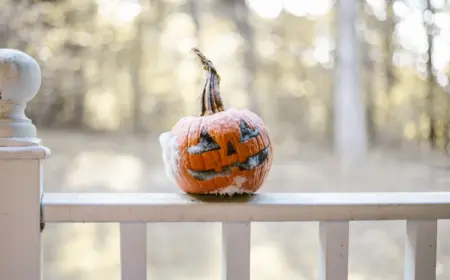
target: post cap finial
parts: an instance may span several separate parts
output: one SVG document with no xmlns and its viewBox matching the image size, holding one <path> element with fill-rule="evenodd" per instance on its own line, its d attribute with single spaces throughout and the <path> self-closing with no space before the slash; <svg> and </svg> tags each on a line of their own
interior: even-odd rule
<svg viewBox="0 0 450 280">
<path fill-rule="evenodd" d="M 11 140 L 14 138 L 36 138 L 36 129 L 30 119 L 26 117 L 24 112 L 26 105 L 37 93 L 41 84 L 41 70 L 39 65 L 36 60 L 29 55 L 21 51 L 12 49 L 0 49 L 0 138 L 7 138 Z M 3 147 L 3 139 L 0 144 Z"/>
<path fill-rule="evenodd" d="M 0 49 L 0 100 L 3 100 L 18 104 L 24 104 L 31 100 L 37 93 L 41 84 L 41 70 L 39 65 L 36 60 L 29 55 L 18 50 L 10 49 Z"/>
</svg>

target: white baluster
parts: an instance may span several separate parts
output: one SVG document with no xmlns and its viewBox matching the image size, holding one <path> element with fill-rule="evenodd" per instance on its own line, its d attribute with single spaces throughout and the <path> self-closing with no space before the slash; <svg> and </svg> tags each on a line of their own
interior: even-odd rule
<svg viewBox="0 0 450 280">
<path fill-rule="evenodd" d="M 121 280 L 147 280 L 147 224 L 143 223 L 120 223 L 120 239 L 121 261 Z"/>
<path fill-rule="evenodd" d="M 437 220 L 424 220 L 422 221 L 407 221 L 405 251 L 405 256 L 404 279 L 407 280 L 436 280 L 436 258 L 437 236 Z"/>
<path fill-rule="evenodd" d="M 223 253 L 222 280 L 250 280 L 250 262 L 251 224 L 247 222 L 242 223 L 222 223 L 222 247 Z"/>
<path fill-rule="evenodd" d="M 320 242 L 319 263 L 319 280 L 348 280 L 348 257 L 349 235 L 349 221 L 344 222 L 320 222 L 319 227 Z"/>
</svg>

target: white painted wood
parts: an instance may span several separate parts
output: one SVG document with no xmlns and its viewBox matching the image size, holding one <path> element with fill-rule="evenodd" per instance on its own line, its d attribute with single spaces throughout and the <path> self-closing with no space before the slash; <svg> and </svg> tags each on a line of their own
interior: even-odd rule
<svg viewBox="0 0 450 280">
<path fill-rule="evenodd" d="M 222 268 L 222 280 L 250 280 L 250 256 L 251 234 L 251 227 L 250 223 L 243 222 L 245 223 L 222 223 L 222 258 L 223 263 Z"/>
<path fill-rule="evenodd" d="M 40 224 L 40 201 L 42 190 L 42 171 L 41 160 L 49 155 L 49 149 L 39 146 L 40 140 L 36 138 L 36 128 L 25 115 L 24 110 L 28 101 L 32 99 L 39 89 L 41 79 L 39 66 L 35 60 L 26 54 L 19 51 L 7 49 L 0 49 L 0 179 L 0 280 L 40 280 L 42 276 L 41 265 L 42 258 Z"/>
<path fill-rule="evenodd" d="M 147 225 L 144 223 L 120 223 L 120 239 L 121 261 L 121 280 L 147 280 Z"/>
<path fill-rule="evenodd" d="M 0 279 L 9 280 L 39 280 L 41 273 L 41 248 L 40 217 L 41 165 L 39 160 L 25 160 L 0 160 L 0 177 L 2 181 L 0 188 Z"/>
<path fill-rule="evenodd" d="M 262 221 L 332 221 L 377 220 L 438 219 L 450 219 L 450 192 L 424 193 L 296 193 L 274 194 L 263 194 L 246 197 L 231 198 L 227 197 L 196 197 L 183 194 L 145 193 L 103 193 L 99 194 L 89 193 L 76 194 L 66 193 L 46 193 L 44 197 L 44 209 L 47 222 L 239 222 Z"/>
<path fill-rule="evenodd" d="M 336 4 L 337 21 L 336 52 L 335 82 L 334 105 L 334 135 L 335 149 L 344 164 L 348 165 L 358 163 L 365 155 L 367 150 L 366 115 L 364 98 L 360 83 L 361 78 L 359 71 L 360 64 L 359 49 L 356 31 L 356 25 L 358 18 L 358 0 L 339 0 Z"/>
<path fill-rule="evenodd" d="M 41 146 L 37 146 L 33 141 L 30 146 L 22 147 L 4 147 L 0 146 L 0 159 L 32 159 L 30 160 L 37 159 L 44 159 L 50 156 L 51 152 L 48 148 Z M 1 139 L 0 142 L 1 145 Z M 10 143 L 13 144 L 15 143 Z"/>
<path fill-rule="evenodd" d="M 345 221 L 343 222 L 320 222 L 319 227 L 320 246 L 319 257 L 319 273 L 318 271 L 319 280 L 348 280 L 348 265 L 349 231 L 349 222 Z"/>
<path fill-rule="evenodd" d="M 437 220 L 423 220 L 421 221 L 407 221 L 405 252 L 404 280 L 435 280 L 436 278 L 437 231 Z"/>
<path fill-rule="evenodd" d="M 0 105 L 0 112 L 2 120 L 0 123 L 0 138 L 7 138 L 13 137 L 32 138 L 36 137 L 36 129 L 29 118 L 26 117 L 24 112 L 27 102 L 31 100 L 37 93 L 40 87 L 41 81 L 41 72 L 38 63 L 29 55 L 17 50 L 9 49 L 0 49 Z"/>
</svg>

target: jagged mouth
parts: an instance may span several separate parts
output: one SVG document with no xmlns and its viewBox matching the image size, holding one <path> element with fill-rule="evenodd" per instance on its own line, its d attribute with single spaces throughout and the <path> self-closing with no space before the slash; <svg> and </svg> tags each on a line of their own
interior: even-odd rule
<svg viewBox="0 0 450 280">
<path fill-rule="evenodd" d="M 209 180 L 218 177 L 230 175 L 232 168 L 236 167 L 240 170 L 251 170 L 256 168 L 265 162 L 268 158 L 270 151 L 268 146 L 258 153 L 249 157 L 245 162 L 235 162 L 229 165 L 223 167 L 221 171 L 210 170 L 202 171 L 198 171 L 192 170 L 188 168 L 187 170 L 190 175 L 195 179 L 201 181 Z"/>
</svg>

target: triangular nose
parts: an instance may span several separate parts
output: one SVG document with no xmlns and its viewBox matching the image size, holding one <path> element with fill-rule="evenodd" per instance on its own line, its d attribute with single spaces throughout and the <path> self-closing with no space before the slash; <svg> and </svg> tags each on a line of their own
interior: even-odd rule
<svg viewBox="0 0 450 280">
<path fill-rule="evenodd" d="M 236 154 L 236 151 L 231 141 L 229 141 L 227 145 L 227 156 L 232 156 L 230 155 Z"/>
</svg>

